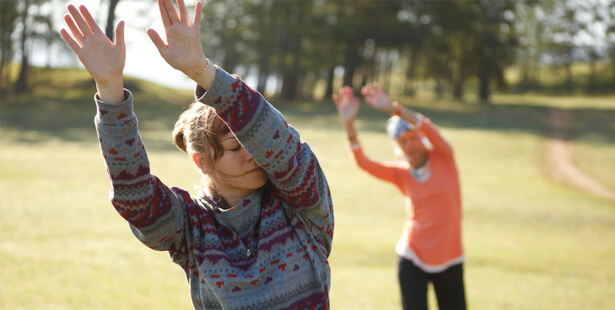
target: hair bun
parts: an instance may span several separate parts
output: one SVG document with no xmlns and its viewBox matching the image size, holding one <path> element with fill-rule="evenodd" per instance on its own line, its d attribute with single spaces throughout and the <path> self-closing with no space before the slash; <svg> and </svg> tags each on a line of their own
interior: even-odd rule
<svg viewBox="0 0 615 310">
<path fill-rule="evenodd" d="M 187 149 L 186 140 L 184 134 L 184 130 L 185 124 L 184 120 L 180 118 L 176 123 L 173 132 L 173 142 L 176 147 L 182 151 L 187 154 Z"/>
</svg>

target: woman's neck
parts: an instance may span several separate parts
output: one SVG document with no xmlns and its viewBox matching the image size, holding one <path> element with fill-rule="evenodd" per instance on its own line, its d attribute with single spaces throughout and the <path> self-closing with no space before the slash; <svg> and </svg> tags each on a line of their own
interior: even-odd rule
<svg viewBox="0 0 615 310">
<path fill-rule="evenodd" d="M 427 161 L 428 155 L 427 157 L 427 152 L 423 152 L 423 153 L 418 154 L 409 157 L 409 161 L 412 168 L 417 169 L 423 166 Z"/>
<path fill-rule="evenodd" d="M 218 193 L 221 197 L 226 203 L 219 206 L 223 209 L 228 209 L 232 208 L 257 191 L 258 190 L 249 190 L 245 191 L 241 190 L 224 190 L 218 189 Z"/>
</svg>

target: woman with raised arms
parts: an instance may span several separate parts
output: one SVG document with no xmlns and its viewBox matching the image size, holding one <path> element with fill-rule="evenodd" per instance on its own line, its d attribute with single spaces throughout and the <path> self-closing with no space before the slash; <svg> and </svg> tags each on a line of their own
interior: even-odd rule
<svg viewBox="0 0 615 310">
<path fill-rule="evenodd" d="M 331 197 L 326 178 L 313 152 L 277 110 L 238 77 L 229 74 L 210 62 L 203 54 L 200 39 L 201 3 L 196 2 L 194 19 L 190 21 L 184 1 L 158 0 L 166 41 L 153 29 L 147 29 L 148 34 L 166 62 L 196 82 L 195 102 L 180 116 L 173 131 L 175 144 L 185 153 L 203 175 L 203 185 L 196 195 L 190 195 L 185 189 L 167 186 L 151 173 L 147 154 L 138 131 L 132 95 L 123 85 L 123 72 L 125 61 L 124 22 L 117 23 L 115 43 L 107 39 L 84 6 L 77 8 L 69 4 L 65 20 L 72 36 L 63 28 L 61 34 L 96 82 L 95 102 L 97 107 L 95 122 L 101 149 L 112 185 L 111 202 L 121 216 L 127 220 L 135 236 L 148 247 L 161 251 L 168 251 L 173 261 L 184 269 L 189 285 L 194 309 L 327 309 L 329 305 L 330 270 L 328 262 L 332 242 L 334 221 Z"/>
</svg>

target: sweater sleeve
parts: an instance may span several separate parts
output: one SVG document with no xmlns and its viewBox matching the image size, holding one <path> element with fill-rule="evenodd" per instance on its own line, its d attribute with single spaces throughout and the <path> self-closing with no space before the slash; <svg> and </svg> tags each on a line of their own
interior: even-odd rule
<svg viewBox="0 0 615 310">
<path fill-rule="evenodd" d="M 418 129 L 421 131 L 433 146 L 433 151 L 447 160 L 450 161 L 454 159 L 453 148 L 444 138 L 440 133 L 438 129 L 428 118 L 424 118 L 421 124 Z"/>
<path fill-rule="evenodd" d="M 168 250 L 172 254 L 183 251 L 186 242 L 183 237 L 183 230 L 185 218 L 184 209 L 185 199 L 190 196 L 181 190 L 168 188 L 156 177 L 150 173 L 149 163 L 147 155 L 137 128 L 137 118 L 133 112 L 132 95 L 129 91 L 125 90 L 125 101 L 119 104 L 108 104 L 95 97 L 96 104 L 98 109 L 95 122 L 101 149 L 106 165 L 112 188 L 110 192 L 110 200 L 119 214 L 128 221 L 136 237 L 150 248 L 157 250 Z"/>
<path fill-rule="evenodd" d="M 352 150 L 352 156 L 359 167 L 371 175 L 381 180 L 394 184 L 399 190 L 403 192 L 403 188 L 402 179 L 400 175 L 400 170 L 398 166 L 383 164 L 374 161 L 365 156 L 360 145 Z"/>
<path fill-rule="evenodd" d="M 214 108 L 219 116 L 224 120 L 239 141 L 261 167 L 266 170 L 278 196 L 303 218 L 313 234 L 329 253 L 332 241 L 334 221 L 331 196 L 326 178 L 314 154 L 307 143 L 301 139 L 297 130 L 288 124 L 282 114 L 265 100 L 260 93 L 251 88 L 237 76 L 231 75 L 218 67 L 213 84 L 207 92 L 198 87 L 196 93 L 197 100 Z"/>
</svg>

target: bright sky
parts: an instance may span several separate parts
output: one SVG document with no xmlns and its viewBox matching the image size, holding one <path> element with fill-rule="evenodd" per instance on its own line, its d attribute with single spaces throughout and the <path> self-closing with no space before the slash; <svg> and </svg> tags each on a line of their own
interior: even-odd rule
<svg viewBox="0 0 615 310">
<path fill-rule="evenodd" d="M 123 20 L 127 23 L 125 38 L 127 42 L 127 57 L 125 71 L 126 74 L 153 81 L 166 86 L 180 88 L 194 88 L 194 82 L 178 71 L 169 66 L 162 58 L 146 33 L 146 28 L 154 28 L 164 39 L 164 28 L 160 18 L 159 11 L 155 1 L 130 1 L 124 0 L 119 2 L 116 12 L 116 21 Z M 151 20 L 145 20 L 139 16 L 143 12 L 143 16 L 151 17 Z M 194 12 L 189 12 L 192 17 Z"/>
<path fill-rule="evenodd" d="M 153 28 L 164 37 L 164 28 L 160 20 L 158 8 L 155 1 L 121 0 L 116 9 L 116 24 L 121 20 L 126 21 L 125 36 L 127 48 L 125 75 L 138 77 L 158 83 L 169 87 L 190 89 L 194 87 L 194 83 L 180 72 L 170 67 L 162 58 L 145 32 L 147 28 Z M 101 6 L 101 1 L 74 0 L 69 2 L 76 6 L 85 5 L 104 31 L 107 13 L 106 5 Z M 57 22 L 58 28 L 67 28 L 62 18 L 67 11 L 64 6 L 54 8 L 59 18 Z M 39 55 L 35 53 L 33 62 L 36 65 L 47 60 L 46 55 Z M 52 65 L 66 66 L 67 61 L 57 60 Z M 194 12 L 190 12 L 192 17 Z"/>
</svg>

